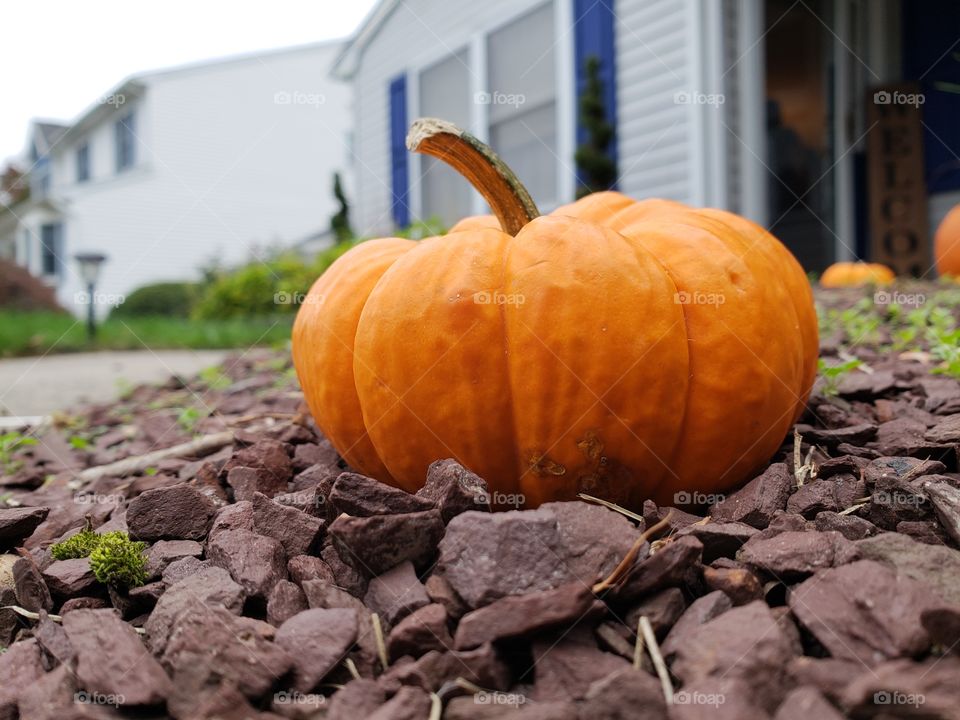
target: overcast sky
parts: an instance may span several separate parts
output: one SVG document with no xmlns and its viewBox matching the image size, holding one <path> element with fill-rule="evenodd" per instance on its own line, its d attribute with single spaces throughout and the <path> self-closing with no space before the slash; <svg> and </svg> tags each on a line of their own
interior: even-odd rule
<svg viewBox="0 0 960 720">
<path fill-rule="evenodd" d="M 84 0 L 21 0 L 3 5 L 2 69 L 0 77 L 0 161 L 23 152 L 31 117 L 69 121 L 125 77 L 143 71 L 228 55 L 313 42 L 351 35 L 373 5 L 375 0 L 199 0 Z"/>
</svg>

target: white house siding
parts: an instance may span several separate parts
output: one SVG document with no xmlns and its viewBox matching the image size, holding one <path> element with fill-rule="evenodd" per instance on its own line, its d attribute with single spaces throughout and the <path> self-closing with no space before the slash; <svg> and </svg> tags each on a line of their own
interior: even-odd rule
<svg viewBox="0 0 960 720">
<path fill-rule="evenodd" d="M 51 196 L 65 208 L 65 249 L 70 259 L 78 251 L 104 251 L 109 257 L 99 286 L 105 294 L 126 294 L 145 283 L 196 278 L 200 267 L 211 262 L 234 264 L 260 255 L 271 246 L 290 245 L 326 227 L 336 207 L 331 193 L 333 171 L 345 172 L 348 184 L 349 86 L 329 79 L 328 69 L 340 48 L 336 44 L 326 44 L 243 59 L 139 76 L 146 88 L 141 100 L 129 100 L 90 133 L 92 180 L 81 184 L 75 183 L 75 150 L 79 137 L 54 155 L 54 184 Z M 114 121 L 135 109 L 137 142 L 135 166 L 118 174 L 114 168 Z M 57 291 L 61 301 L 70 308 L 81 285 L 72 266 Z"/>
<path fill-rule="evenodd" d="M 409 122 L 417 117 L 417 75 L 421 69 L 467 47 L 478 33 L 484 33 L 545 4 L 544 0 L 489 0 L 467 3 L 430 0 L 404 0 L 394 9 L 363 53 L 355 76 L 354 127 L 357 154 L 354 161 L 357 195 L 360 200 L 358 227 L 366 234 L 382 234 L 390 232 L 393 227 L 391 204 L 392 196 L 389 133 L 388 83 L 402 72 L 408 71 L 407 92 Z M 415 220 L 419 209 L 419 163 L 413 156 L 410 163 L 410 196 Z M 474 53 L 470 59 L 472 76 L 479 87 L 485 89 L 482 75 L 485 71 L 476 54 L 477 48 L 471 48 Z M 560 43 L 573 44 L 568 22 L 561 30 Z M 485 130 L 481 124 L 470 129 L 483 137 Z M 562 78 L 572 89 L 574 77 Z M 554 0 L 564 6 L 566 0 Z"/>
<path fill-rule="evenodd" d="M 619 149 L 620 190 L 635 198 L 662 197 L 688 202 L 702 202 L 697 186 L 703 171 L 697 155 L 702 149 L 694 127 L 695 114 L 703 108 L 675 101 L 681 93 L 704 92 L 697 84 L 696 59 L 691 51 L 697 33 L 688 0 L 618 0 L 615 6 L 616 57 L 618 85 L 618 111 L 617 126 Z"/>
</svg>

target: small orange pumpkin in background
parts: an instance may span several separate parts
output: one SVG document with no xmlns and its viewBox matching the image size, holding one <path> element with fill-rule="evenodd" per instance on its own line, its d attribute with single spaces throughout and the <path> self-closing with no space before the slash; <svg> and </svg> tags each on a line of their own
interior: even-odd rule
<svg viewBox="0 0 960 720">
<path fill-rule="evenodd" d="M 934 239 L 934 254 L 937 271 L 940 276 L 949 276 L 960 279 L 960 204 L 950 210 L 941 222 L 936 231 Z"/>
<path fill-rule="evenodd" d="M 293 359 L 307 401 L 317 423 L 348 463 L 360 471 L 413 492 L 421 487 L 430 462 L 451 456 L 486 480 L 494 493 L 521 494 L 529 507 L 587 492 L 638 509 L 648 497 L 664 504 L 726 490 L 744 481 L 771 457 L 802 410 L 816 374 L 817 329 L 811 289 L 799 264 L 779 241 L 752 222 L 724 211 L 695 209 L 663 199 L 637 202 L 616 192 L 596 193 L 543 217 L 515 176 L 485 145 L 447 122 L 419 119 L 412 128 L 407 147 L 443 159 L 471 181 L 498 216 L 465 218 L 446 235 L 414 242 L 395 238 L 367 241 L 342 256 L 314 284 L 300 310 L 293 330 Z"/>
<path fill-rule="evenodd" d="M 884 265 L 876 263 L 854 262 L 839 262 L 831 265 L 824 271 L 820 279 L 820 284 L 824 287 L 832 288 L 845 287 L 854 287 L 869 284 L 879 285 L 891 283 L 896 277 L 892 269 Z"/>
</svg>

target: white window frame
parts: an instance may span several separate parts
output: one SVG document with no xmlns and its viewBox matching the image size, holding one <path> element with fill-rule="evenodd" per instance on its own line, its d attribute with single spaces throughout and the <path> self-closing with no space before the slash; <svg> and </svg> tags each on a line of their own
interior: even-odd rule
<svg viewBox="0 0 960 720">
<path fill-rule="evenodd" d="M 574 34 L 570 29 L 573 12 L 571 0 L 517 0 L 506 17 L 499 17 L 496 22 L 475 30 L 462 41 L 451 43 L 426 56 L 418 63 L 409 68 L 407 74 L 407 108 L 410 121 L 422 116 L 419 92 L 419 82 L 422 71 L 467 48 L 470 84 L 470 97 L 487 90 L 487 43 L 490 35 L 535 10 L 552 2 L 554 13 L 556 72 L 555 105 L 557 135 L 558 205 L 574 200 L 576 182 L 574 157 L 576 132 L 574 54 Z M 422 218 L 423 200 L 423 187 L 419 180 L 422 172 L 422 157 L 414 152 L 408 164 L 411 212 L 414 218 Z M 489 119 L 486 105 L 474 102 L 471 107 L 469 132 L 484 142 L 489 142 Z M 471 211 L 475 214 L 489 213 L 486 203 L 478 193 L 473 193 Z M 553 210 L 554 206 L 538 208 L 543 214 Z"/>
</svg>

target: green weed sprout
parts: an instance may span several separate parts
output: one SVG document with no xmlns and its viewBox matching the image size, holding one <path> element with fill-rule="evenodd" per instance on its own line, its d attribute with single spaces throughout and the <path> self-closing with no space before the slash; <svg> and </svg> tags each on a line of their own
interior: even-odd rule
<svg viewBox="0 0 960 720">
<path fill-rule="evenodd" d="M 90 555 L 90 567 L 99 582 L 116 587 L 135 587 L 145 584 L 147 577 L 146 568 L 147 560 L 143 552 L 146 546 L 144 542 L 132 541 L 124 531 L 111 531 L 102 535 L 99 542 Z"/>
<path fill-rule="evenodd" d="M 52 557 L 57 560 L 64 560 L 88 557 L 100 542 L 101 536 L 96 533 L 88 526 L 78 533 L 63 541 L 55 544 L 50 548 Z"/>
</svg>

